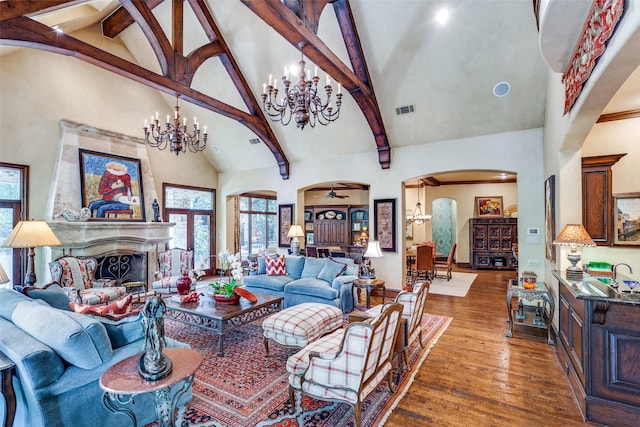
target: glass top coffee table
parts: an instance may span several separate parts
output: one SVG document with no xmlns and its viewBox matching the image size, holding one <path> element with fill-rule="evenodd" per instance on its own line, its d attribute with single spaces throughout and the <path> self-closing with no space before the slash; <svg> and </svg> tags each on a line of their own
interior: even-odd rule
<svg viewBox="0 0 640 427">
<path fill-rule="evenodd" d="M 187 324 L 200 327 L 218 334 L 218 356 L 224 356 L 223 345 L 224 335 L 238 327 L 281 310 L 283 298 L 264 294 L 256 294 L 257 302 L 253 303 L 240 297 L 240 303 L 233 305 L 217 304 L 211 296 L 207 295 L 201 296 L 198 302 L 181 303 L 175 301 L 170 297 L 163 298 L 167 308 L 164 317 Z"/>
</svg>

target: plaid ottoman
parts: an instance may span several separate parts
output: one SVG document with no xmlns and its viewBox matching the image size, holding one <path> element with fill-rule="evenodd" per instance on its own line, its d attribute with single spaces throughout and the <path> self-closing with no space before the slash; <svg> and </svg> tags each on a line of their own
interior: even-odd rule
<svg viewBox="0 0 640 427">
<path fill-rule="evenodd" d="M 339 308 L 325 304 L 317 303 L 303 303 L 283 310 L 265 319 L 262 324 L 264 335 L 264 344 L 267 358 L 269 354 L 268 340 L 272 339 L 279 344 L 292 347 L 304 348 L 307 344 L 324 335 L 334 331 L 343 325 L 343 313 Z"/>
</svg>

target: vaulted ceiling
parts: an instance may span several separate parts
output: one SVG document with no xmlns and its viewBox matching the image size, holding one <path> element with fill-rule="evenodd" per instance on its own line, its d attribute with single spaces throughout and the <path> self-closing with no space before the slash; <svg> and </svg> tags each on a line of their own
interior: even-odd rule
<svg viewBox="0 0 640 427">
<path fill-rule="evenodd" d="M 39 48 L 75 57 L 159 90 L 167 103 L 157 110 L 171 112 L 177 94 L 181 95 L 181 110 L 187 118 L 194 115 L 209 128 L 209 141 L 205 155 L 218 171 L 276 167 L 283 178 L 289 178 L 291 163 L 310 157 L 325 158 L 355 153 L 376 156 L 381 168 L 393 167 L 393 148 L 540 127 L 544 124 L 544 98 L 547 69 L 539 52 L 536 20 L 531 1 L 458 0 L 447 6 L 451 15 L 448 24 L 439 26 L 433 18 L 444 2 L 427 0 L 303 0 L 166 0 L 22 1 L 8 0 L 0 3 L 0 37 L 3 45 Z M 279 79 L 282 69 L 300 61 L 299 43 L 304 41 L 306 61 L 342 84 L 345 94 L 340 118 L 327 126 L 301 129 L 272 122 L 263 114 L 260 93 L 270 74 Z M 83 41 L 97 31 L 125 46 L 135 59 L 134 63 Z M 503 97 L 494 96 L 493 87 L 500 82 L 509 82 L 511 91 Z M 412 105 L 413 113 L 396 115 L 396 109 Z M 142 121 L 150 112 L 130 111 Z M 63 34 L 52 31 L 57 25 Z M 258 137 L 260 144 L 249 144 Z M 3 46 L 3 55 L 11 51 Z"/>
</svg>

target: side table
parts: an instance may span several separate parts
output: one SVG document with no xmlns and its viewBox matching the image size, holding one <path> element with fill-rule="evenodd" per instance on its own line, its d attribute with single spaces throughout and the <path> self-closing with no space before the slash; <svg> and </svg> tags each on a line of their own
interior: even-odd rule
<svg viewBox="0 0 640 427">
<path fill-rule="evenodd" d="M 521 281 L 517 280 L 510 280 L 506 299 L 508 314 L 509 329 L 506 336 L 511 338 L 514 324 L 532 327 L 547 329 L 547 343 L 553 346 L 555 343 L 551 335 L 551 328 L 555 305 L 553 297 L 547 285 L 543 282 L 537 282 L 535 288 L 531 289 L 525 289 Z M 512 298 L 518 297 L 528 301 L 543 300 L 543 305 L 536 308 L 532 307 L 528 307 L 524 309 L 520 316 L 516 316 L 516 320 L 514 320 L 514 312 L 519 311 L 512 308 Z M 547 311 L 547 303 L 550 307 Z M 536 313 L 537 309 L 541 312 Z"/>
<path fill-rule="evenodd" d="M 382 288 L 383 295 L 382 302 L 384 304 L 386 290 L 385 289 L 385 281 L 377 279 L 355 279 L 354 282 L 354 286 L 358 288 L 364 288 L 366 291 L 366 309 L 370 309 L 370 294 L 372 289 L 377 288 Z"/>
<path fill-rule="evenodd" d="M 1 383 L 2 394 L 4 395 L 6 410 L 6 416 L 4 426 L 7 427 L 11 427 L 13 424 L 16 408 L 16 397 L 12 382 L 12 378 L 15 368 L 15 364 L 0 351 L 0 361 Z"/>
<path fill-rule="evenodd" d="M 100 387 L 104 390 L 103 403 L 112 413 L 120 412 L 128 415 L 134 427 L 138 426 L 135 414 L 128 406 L 134 402 L 135 396 L 140 394 L 154 392 L 158 425 L 164 427 L 170 426 L 175 427 L 174 413 L 179 399 L 188 389 L 192 383 L 196 371 L 203 361 L 202 355 L 197 350 L 186 348 L 166 348 L 162 351 L 173 361 L 173 370 L 170 375 L 157 381 L 146 381 L 138 372 L 138 364 L 142 353 L 132 356 L 117 363 L 104 372 L 100 379 Z M 170 392 L 172 386 L 182 382 L 181 388 L 171 401 Z"/>
</svg>

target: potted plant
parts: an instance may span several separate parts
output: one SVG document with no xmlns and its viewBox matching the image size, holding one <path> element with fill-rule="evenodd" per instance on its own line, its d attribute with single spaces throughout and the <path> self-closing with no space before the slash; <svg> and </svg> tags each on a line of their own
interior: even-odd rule
<svg viewBox="0 0 640 427">
<path fill-rule="evenodd" d="M 239 253 L 233 254 L 228 250 L 218 252 L 217 257 L 223 270 L 228 278 L 222 278 L 208 285 L 212 290 L 212 295 L 216 302 L 224 304 L 237 304 L 239 301 L 239 295 L 234 292 L 235 288 L 241 286 L 243 274 Z"/>
</svg>

